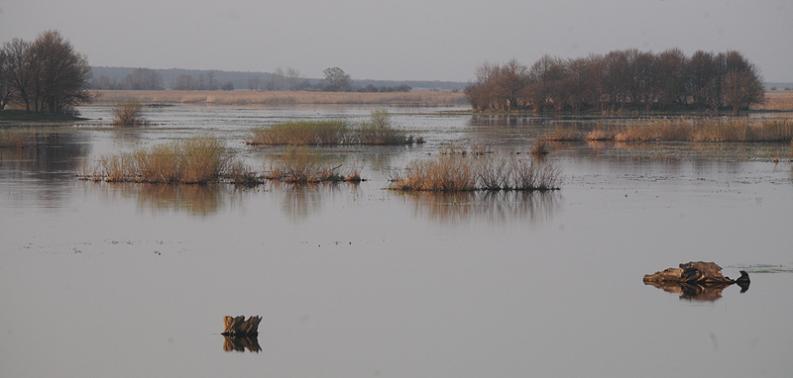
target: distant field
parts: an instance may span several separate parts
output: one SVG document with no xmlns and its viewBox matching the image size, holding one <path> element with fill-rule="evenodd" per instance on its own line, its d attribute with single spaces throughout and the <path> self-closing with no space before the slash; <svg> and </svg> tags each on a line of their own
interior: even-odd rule
<svg viewBox="0 0 793 378">
<path fill-rule="evenodd" d="M 181 91 L 171 90 L 149 91 L 105 90 L 91 91 L 96 97 L 96 103 L 115 103 L 127 101 L 137 101 L 145 103 L 184 103 L 230 105 L 285 105 L 308 104 L 351 104 L 374 105 L 434 106 L 443 106 L 467 104 L 464 94 L 460 93 L 436 91 L 424 91 L 373 93 L 343 92 L 278 91 Z"/>
<path fill-rule="evenodd" d="M 752 109 L 759 110 L 788 110 L 793 111 L 793 90 L 789 90 L 787 91 L 767 91 L 765 95 L 766 95 L 766 103 L 758 105 L 752 107 Z"/>
</svg>

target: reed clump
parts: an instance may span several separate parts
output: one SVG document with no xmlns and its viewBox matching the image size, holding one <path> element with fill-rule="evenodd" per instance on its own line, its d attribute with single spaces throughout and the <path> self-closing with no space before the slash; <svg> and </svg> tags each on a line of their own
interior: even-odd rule
<svg viewBox="0 0 793 378">
<path fill-rule="evenodd" d="M 291 183 L 303 184 L 312 183 L 335 182 L 358 182 L 365 181 L 361 176 L 360 169 L 353 167 L 342 171 L 342 164 L 335 165 L 323 160 L 317 155 L 307 149 L 302 147 L 290 149 L 274 164 L 264 178 L 270 180 Z"/>
<path fill-rule="evenodd" d="M 549 164 L 541 164 L 526 160 L 491 157 L 480 159 L 462 158 L 451 155 L 441 155 L 435 159 L 412 162 L 407 168 L 404 176 L 400 176 L 393 179 L 389 189 L 404 191 L 462 192 L 469 191 L 543 191 L 558 190 L 561 184 L 561 175 L 558 169 Z"/>
<path fill-rule="evenodd" d="M 99 162 L 93 173 L 82 178 L 99 181 L 114 182 L 175 183 L 192 184 L 204 184 L 210 182 L 220 181 L 230 166 L 233 156 L 219 139 L 211 137 L 196 137 L 190 139 L 136 150 L 130 153 L 125 153 L 103 157 Z"/>
<path fill-rule="evenodd" d="M 142 103 L 132 101 L 131 102 L 127 102 L 116 104 L 113 109 L 113 120 L 112 122 L 113 126 L 122 127 L 129 127 L 142 126 L 147 124 L 147 122 L 142 116 Z"/>
<path fill-rule="evenodd" d="M 372 113 L 371 119 L 356 126 L 342 120 L 306 120 L 290 121 L 276 124 L 268 128 L 263 128 L 255 130 L 246 142 L 251 145 L 268 145 L 272 146 L 285 145 L 304 145 L 325 146 L 348 145 L 409 145 L 425 143 L 423 138 L 408 135 L 405 131 L 395 128 L 391 124 L 389 114 L 383 111 L 377 111 Z"/>
</svg>

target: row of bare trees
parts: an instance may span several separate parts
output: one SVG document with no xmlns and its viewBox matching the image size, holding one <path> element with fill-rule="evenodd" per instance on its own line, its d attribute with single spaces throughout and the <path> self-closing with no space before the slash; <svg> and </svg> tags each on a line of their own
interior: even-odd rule
<svg viewBox="0 0 793 378">
<path fill-rule="evenodd" d="M 475 110 L 509 111 L 514 110 L 531 110 L 535 112 L 563 112 L 635 110 L 711 110 L 730 109 L 736 113 L 764 100 L 764 91 L 760 77 L 754 65 L 736 51 L 715 54 L 699 50 L 689 57 L 677 49 L 667 50 L 657 54 L 631 49 L 574 59 L 566 59 L 544 56 L 529 68 L 514 61 L 499 65 L 486 64 L 477 69 L 477 80 L 466 89 L 466 95 Z"/>
<path fill-rule="evenodd" d="M 73 46 L 56 31 L 45 31 L 32 42 L 16 39 L 4 43 L 0 49 L 0 111 L 11 103 L 19 104 L 29 111 L 56 113 L 70 112 L 74 106 L 91 98 L 86 90 L 90 73 L 90 68 L 85 57 L 74 50 Z"/>
</svg>

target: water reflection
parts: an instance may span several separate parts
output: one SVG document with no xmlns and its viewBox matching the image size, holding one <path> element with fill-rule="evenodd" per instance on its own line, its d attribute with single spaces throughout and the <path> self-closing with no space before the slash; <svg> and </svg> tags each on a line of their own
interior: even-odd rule
<svg viewBox="0 0 793 378">
<path fill-rule="evenodd" d="M 471 192 L 449 193 L 415 192 L 395 193 L 414 205 L 414 212 L 416 216 L 442 223 L 458 223 L 474 220 L 479 220 L 489 222 L 505 222 L 514 220 L 527 219 L 533 222 L 549 221 L 559 206 L 561 195 L 557 192 Z"/>
<path fill-rule="evenodd" d="M 217 213 L 224 205 L 225 188 L 220 185 L 179 185 L 132 183 L 96 183 L 90 182 L 86 185 L 100 186 L 111 202 L 115 196 L 119 195 L 123 198 L 133 198 L 141 210 L 151 210 L 156 212 L 167 211 L 183 212 L 191 215 L 204 217 Z M 233 199 L 233 192 L 229 194 Z"/>
<path fill-rule="evenodd" d="M 248 352 L 259 353 L 261 350 L 257 337 L 244 337 L 224 336 L 224 340 L 223 349 L 226 352 L 244 352 L 247 350 Z"/>
<path fill-rule="evenodd" d="M 722 297 L 722 291 L 732 285 L 728 283 L 704 285 L 684 283 L 662 282 L 647 282 L 646 285 L 650 285 L 666 292 L 678 295 L 683 300 L 710 302 L 716 301 Z M 741 286 L 741 293 L 745 293 L 748 289 L 750 285 L 746 284 Z"/>
<path fill-rule="evenodd" d="M 307 184 L 298 184 L 282 183 L 277 181 L 272 183 L 272 188 L 274 193 L 281 193 L 281 210 L 289 219 L 295 222 L 304 221 L 321 210 L 323 201 L 333 201 L 334 197 L 344 191 L 349 190 L 349 194 L 355 196 L 358 192 L 359 184 L 355 183 L 329 183 Z"/>
</svg>

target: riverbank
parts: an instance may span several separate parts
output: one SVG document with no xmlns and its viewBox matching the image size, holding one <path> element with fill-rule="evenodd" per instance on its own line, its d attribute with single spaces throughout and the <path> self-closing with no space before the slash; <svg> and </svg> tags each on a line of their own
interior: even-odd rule
<svg viewBox="0 0 793 378">
<path fill-rule="evenodd" d="M 120 90 L 97 90 L 91 92 L 97 104 L 111 104 L 129 101 L 135 101 L 150 104 L 187 104 L 244 105 L 298 105 L 335 104 L 368 105 L 417 106 L 451 106 L 468 104 L 464 94 L 459 92 L 437 91 L 386 92 L 380 93 L 342 92 L 286 91 L 256 91 L 246 90 L 224 91 L 188 91 L 166 90 L 138 91 Z"/>
</svg>

